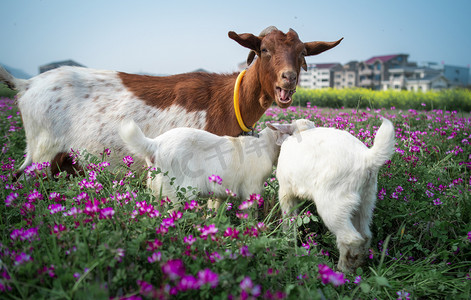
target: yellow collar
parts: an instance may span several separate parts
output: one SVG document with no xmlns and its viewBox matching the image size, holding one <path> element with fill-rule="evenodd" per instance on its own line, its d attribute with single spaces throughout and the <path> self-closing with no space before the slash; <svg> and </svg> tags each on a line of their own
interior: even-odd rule
<svg viewBox="0 0 471 300">
<path fill-rule="evenodd" d="M 241 81 L 247 70 L 243 70 L 238 76 L 235 83 L 234 90 L 234 107 L 235 113 L 238 123 L 240 127 L 244 132 L 248 132 L 252 130 L 252 129 L 246 127 L 242 119 L 240 111 L 239 100 L 239 90 Z"/>
</svg>

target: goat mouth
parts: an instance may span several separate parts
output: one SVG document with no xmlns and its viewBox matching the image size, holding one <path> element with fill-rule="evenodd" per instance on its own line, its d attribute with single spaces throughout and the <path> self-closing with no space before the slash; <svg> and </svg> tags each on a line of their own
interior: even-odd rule
<svg viewBox="0 0 471 300">
<path fill-rule="evenodd" d="M 285 104 L 290 104 L 292 100 L 292 96 L 296 91 L 296 89 L 289 90 L 283 89 L 279 87 L 276 87 L 276 92 L 277 100 L 280 104 L 287 105 Z"/>
</svg>

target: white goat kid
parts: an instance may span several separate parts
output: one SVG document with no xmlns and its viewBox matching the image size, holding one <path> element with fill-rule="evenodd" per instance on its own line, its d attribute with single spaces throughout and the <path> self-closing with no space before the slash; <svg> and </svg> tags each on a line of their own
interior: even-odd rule
<svg viewBox="0 0 471 300">
<path fill-rule="evenodd" d="M 335 234 L 340 255 L 338 265 L 338 269 L 345 272 L 351 272 L 362 263 L 370 244 L 372 235 L 369 227 L 372 220 L 372 216 L 377 194 L 377 175 L 379 169 L 392 155 L 395 142 L 394 138 L 395 134 L 393 125 L 389 120 L 383 119 L 383 123 L 377 132 L 374 141 L 374 145 L 369 149 L 360 141 L 348 132 L 330 128 L 317 128 L 300 132 L 299 136 L 289 136 L 282 145 L 277 168 L 277 176 L 279 183 L 279 200 L 283 214 L 292 213 L 297 198 L 310 200 L 315 202 L 318 213 L 329 230 Z"/>
<path fill-rule="evenodd" d="M 170 179 L 175 178 L 174 186 L 186 187 L 190 186 L 197 189 L 202 196 L 208 196 L 211 191 L 214 197 L 221 199 L 227 198 L 226 188 L 230 190 L 242 199 L 248 199 L 252 193 L 260 194 L 263 190 L 263 182 L 271 174 L 273 166 L 278 157 L 281 143 L 292 133 L 306 128 L 306 122 L 302 120 L 288 124 L 271 125 L 260 132 L 259 138 L 248 136 L 232 137 L 215 135 L 206 131 L 192 128 L 178 128 L 170 130 L 153 139 L 145 137 L 141 130 L 133 120 L 123 120 L 119 133 L 126 145 L 132 153 L 146 159 L 148 167 L 158 167 L 164 172 L 168 172 L 167 176 L 159 173 L 154 179 L 148 178 L 148 185 L 154 192 L 156 197 L 167 196 L 175 203 L 177 199 L 175 189 L 170 184 Z M 213 175 L 219 175 L 223 180 L 221 185 L 211 183 L 207 178 Z"/>
</svg>

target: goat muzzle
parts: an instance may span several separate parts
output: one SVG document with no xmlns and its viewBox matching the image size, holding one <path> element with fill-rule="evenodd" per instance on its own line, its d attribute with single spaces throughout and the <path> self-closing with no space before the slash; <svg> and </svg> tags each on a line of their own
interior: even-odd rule
<svg viewBox="0 0 471 300">
<path fill-rule="evenodd" d="M 296 89 L 293 89 L 289 90 L 278 87 L 276 89 L 276 101 L 279 106 L 283 108 L 286 107 L 291 104 L 292 100 L 292 96 L 296 91 Z"/>
</svg>

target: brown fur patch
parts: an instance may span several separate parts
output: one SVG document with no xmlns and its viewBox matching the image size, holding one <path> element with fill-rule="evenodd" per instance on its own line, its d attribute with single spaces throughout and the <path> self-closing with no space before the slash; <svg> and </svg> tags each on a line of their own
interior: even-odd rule
<svg viewBox="0 0 471 300">
<path fill-rule="evenodd" d="M 238 74 L 215 74 L 207 73 L 197 72 L 176 75 L 165 77 L 138 75 L 123 73 L 118 73 L 120 78 L 125 86 L 137 97 L 145 102 L 145 104 L 159 109 L 166 109 L 173 105 L 177 105 L 184 108 L 189 112 L 205 111 L 207 123 L 204 129 L 218 135 L 227 135 L 238 136 L 241 132 L 233 111 L 233 96 L 234 84 Z M 258 106 L 258 99 L 254 103 L 251 95 L 246 101 L 251 101 Z"/>
<path fill-rule="evenodd" d="M 54 175 L 64 170 L 67 174 L 71 174 L 76 176 L 79 175 L 83 176 L 85 173 L 82 167 L 78 164 L 73 164 L 73 161 L 68 152 L 67 153 L 62 152 L 57 154 L 51 162 L 51 174 Z"/>
</svg>

